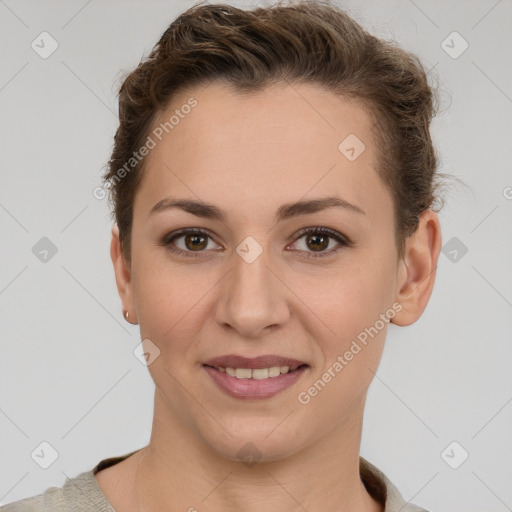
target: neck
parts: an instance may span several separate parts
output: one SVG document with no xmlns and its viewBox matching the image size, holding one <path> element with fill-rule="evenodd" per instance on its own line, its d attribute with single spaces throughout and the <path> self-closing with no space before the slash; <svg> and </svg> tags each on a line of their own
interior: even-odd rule
<svg viewBox="0 0 512 512">
<path fill-rule="evenodd" d="M 318 512 L 326 510 L 342 510 L 346 512 L 383 512 L 384 507 L 370 496 L 361 480 L 359 472 L 359 458 L 364 402 L 357 405 L 345 422 L 304 449 L 284 459 L 243 463 L 239 460 L 230 460 L 222 457 L 187 427 L 171 416 L 156 390 L 155 397 L 155 412 L 150 443 L 140 454 L 135 481 L 138 505 L 137 512 L 147 512 L 151 510 L 180 510 L 194 512 L 246 511 L 277 510 L 289 512 L 301 509 L 310 512 Z"/>
</svg>

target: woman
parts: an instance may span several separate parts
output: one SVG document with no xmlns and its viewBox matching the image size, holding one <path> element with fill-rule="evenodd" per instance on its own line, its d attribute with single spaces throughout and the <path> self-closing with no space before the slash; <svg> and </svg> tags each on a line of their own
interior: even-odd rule
<svg viewBox="0 0 512 512">
<path fill-rule="evenodd" d="M 407 503 L 385 475 L 359 455 L 365 398 L 382 356 L 388 322 L 406 327 L 422 315 L 432 292 L 441 241 L 440 223 L 433 207 L 437 195 L 436 157 L 428 129 L 434 112 L 434 97 L 419 59 L 392 44 L 373 37 L 341 10 L 326 2 L 306 2 L 245 11 L 226 5 L 194 5 L 169 26 L 147 59 L 124 80 L 119 97 L 120 122 L 105 181 L 110 188 L 115 220 L 110 251 L 126 321 L 140 326 L 143 351 L 155 388 L 153 429 L 148 447 L 102 461 L 93 469 L 41 495 L 7 505 L 2 510 L 228 511 L 237 510 L 384 512 L 425 510 Z"/>
</svg>

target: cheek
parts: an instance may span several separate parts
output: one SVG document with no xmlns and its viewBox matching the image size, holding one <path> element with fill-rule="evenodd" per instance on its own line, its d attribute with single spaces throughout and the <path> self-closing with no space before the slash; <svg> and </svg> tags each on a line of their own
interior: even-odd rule
<svg viewBox="0 0 512 512">
<path fill-rule="evenodd" d="M 205 321 L 204 317 L 209 293 L 214 293 L 214 288 L 220 277 L 214 273 L 201 271 L 194 263 L 181 266 L 171 263 L 163 250 L 153 248 L 153 253 L 149 250 L 140 252 L 133 265 L 135 279 L 134 286 L 134 294 L 142 339 L 151 339 L 165 355 L 166 365 L 178 366 L 189 358 L 193 359 L 193 352 L 196 348 L 201 328 Z"/>
<path fill-rule="evenodd" d="M 142 340 L 148 339 L 158 347 L 159 356 L 148 366 L 148 370 L 157 389 L 161 391 L 167 406 L 177 416 L 186 417 L 190 420 L 189 414 L 183 412 L 190 408 L 190 397 L 183 385 L 185 372 L 187 374 L 197 360 L 197 349 L 201 326 L 204 322 L 204 295 L 216 282 L 205 274 L 201 279 L 191 270 L 183 271 L 150 257 L 141 257 L 135 270 L 138 277 L 134 291 L 141 337 Z"/>
<path fill-rule="evenodd" d="M 330 283 L 328 293 L 316 295 L 316 309 L 312 308 L 330 329 L 322 329 L 322 334 L 316 336 L 315 340 L 323 354 L 318 360 L 320 365 L 313 368 L 311 378 L 298 392 L 297 400 L 301 404 L 314 410 L 316 414 L 309 414 L 308 418 L 314 421 L 313 417 L 322 417 L 322 422 L 328 426 L 343 420 L 343 411 L 348 411 L 351 407 L 362 406 L 364 397 L 377 369 L 382 356 L 388 323 L 390 317 L 390 282 L 385 267 L 362 264 L 358 267 L 351 267 L 351 272 Z"/>
<path fill-rule="evenodd" d="M 331 400 L 343 409 L 348 406 L 348 402 L 367 388 L 373 377 L 371 370 L 376 371 L 382 354 L 388 323 L 395 313 L 391 308 L 393 301 L 393 254 L 375 250 L 351 258 L 350 264 L 333 274 L 337 277 L 325 283 L 323 294 L 311 286 L 303 289 L 303 294 L 309 293 L 308 301 L 312 304 L 311 308 L 328 328 L 322 328 L 321 334 L 317 333 L 315 339 L 322 354 L 320 366 L 314 369 L 314 378 L 320 380 L 317 387 L 327 383 L 328 390 L 322 392 L 323 397 L 318 401 L 327 404 Z"/>
<path fill-rule="evenodd" d="M 346 267 L 341 267 L 336 271 L 330 273 L 330 278 L 325 280 L 321 277 L 315 281 L 303 281 L 300 286 L 302 296 L 307 298 L 307 303 L 329 329 L 325 329 L 325 333 L 332 342 L 328 345 L 334 349 L 343 348 L 343 343 L 355 337 L 367 327 L 371 326 L 379 319 L 379 315 L 388 309 L 392 300 L 393 282 L 390 267 L 383 262 L 382 258 L 353 257 Z"/>
</svg>

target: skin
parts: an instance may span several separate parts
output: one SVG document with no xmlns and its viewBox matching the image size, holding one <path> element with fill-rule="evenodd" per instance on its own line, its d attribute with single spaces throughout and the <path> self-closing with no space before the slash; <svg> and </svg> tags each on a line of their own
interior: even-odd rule
<svg viewBox="0 0 512 512">
<path fill-rule="evenodd" d="M 95 475 L 98 483 L 118 512 L 138 510 L 261 511 L 383 511 L 384 507 L 369 495 L 359 476 L 359 452 L 366 395 L 381 358 L 388 324 L 305 406 L 298 401 L 298 393 L 306 391 L 350 346 L 354 339 L 396 303 L 402 308 L 390 321 L 402 327 L 413 323 L 422 315 L 432 292 L 442 235 L 437 215 L 429 210 L 422 213 L 417 231 L 408 238 L 404 257 L 400 260 L 394 242 L 393 203 L 391 194 L 375 170 L 377 151 L 368 114 L 359 106 L 311 84 L 277 85 L 244 97 L 218 81 L 201 88 L 191 88 L 176 96 L 155 126 L 194 95 L 199 104 L 147 155 L 143 181 L 135 197 L 131 263 L 123 257 L 116 225 L 112 231 L 111 253 L 119 295 L 130 322 L 140 324 L 141 339 L 149 338 L 160 350 L 160 356 L 147 367 L 155 383 L 154 421 L 149 445 L 124 461 Z M 265 353 L 289 356 L 306 362 L 310 367 L 292 387 L 266 400 L 244 400 L 230 397 L 216 387 L 202 365 L 208 358 L 231 353 L 254 357 Z M 274 223 L 274 213 L 284 203 L 335 195 L 362 208 L 364 215 L 341 208 L 332 208 Z M 149 216 L 152 205 L 169 196 L 207 201 L 226 211 L 226 222 L 200 218 L 176 208 Z M 211 232 L 198 257 L 173 254 L 160 243 L 168 233 L 193 226 Z M 320 251 L 298 231 L 309 226 L 330 228 L 348 237 L 354 244 L 345 248 L 331 237 L 323 252 L 340 247 L 339 252 L 320 258 L 307 257 Z M 355 161 L 349 161 L 337 148 L 348 134 L 356 134 L 367 148 Z M 235 248 L 248 236 L 257 240 L 263 251 L 251 265 L 238 255 Z M 237 459 L 237 453 L 249 440 L 261 451 L 261 460 L 249 469 Z M 174 241 L 176 247 L 193 253 L 195 247 L 183 237 Z"/>
</svg>

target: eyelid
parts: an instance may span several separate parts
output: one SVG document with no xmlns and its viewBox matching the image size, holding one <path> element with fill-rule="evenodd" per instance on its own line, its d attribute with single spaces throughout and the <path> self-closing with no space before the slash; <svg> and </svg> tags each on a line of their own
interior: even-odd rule
<svg viewBox="0 0 512 512">
<path fill-rule="evenodd" d="M 159 245 L 163 246 L 171 252 L 181 255 L 194 257 L 203 255 L 207 253 L 207 251 L 185 251 L 181 249 L 177 248 L 173 246 L 173 242 L 177 239 L 186 236 L 190 234 L 196 234 L 205 236 L 209 238 L 216 243 L 215 240 L 210 231 L 204 228 L 197 228 L 193 227 L 191 228 L 185 228 L 179 229 L 168 234 L 164 236 Z"/>
<path fill-rule="evenodd" d="M 293 252 L 306 253 L 305 259 L 316 259 L 327 258 L 336 255 L 343 249 L 354 245 L 352 241 L 345 235 L 335 230 L 321 226 L 311 226 L 301 230 L 296 234 L 292 245 L 305 236 L 309 234 L 313 234 L 318 233 L 336 241 L 338 245 L 330 250 L 317 252 L 296 250 Z"/>
<path fill-rule="evenodd" d="M 319 233 L 324 234 L 330 237 L 338 240 L 348 246 L 354 245 L 352 241 L 345 235 L 337 230 L 322 226 L 312 226 L 301 229 L 296 235 L 296 240 L 300 238 L 305 235 L 313 233 Z"/>
<path fill-rule="evenodd" d="M 336 254 L 345 247 L 350 247 L 354 245 L 352 241 L 345 235 L 333 229 L 322 226 L 310 226 L 300 230 L 294 235 L 294 239 L 287 247 L 294 244 L 303 237 L 309 234 L 318 233 L 326 236 L 337 241 L 338 247 L 316 253 L 312 251 L 293 250 L 293 252 L 303 253 L 307 254 L 306 258 L 318 258 L 327 257 Z M 173 242 L 177 239 L 185 236 L 189 234 L 197 234 L 205 236 L 209 238 L 216 244 L 215 238 L 209 230 L 205 228 L 190 227 L 192 228 L 183 228 L 172 232 L 164 236 L 159 245 L 166 247 L 169 251 L 183 255 L 192 257 L 201 256 L 206 254 L 210 251 L 205 250 L 199 251 L 185 251 L 173 246 Z"/>
</svg>

